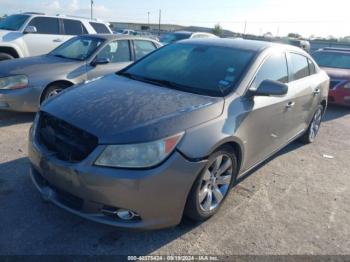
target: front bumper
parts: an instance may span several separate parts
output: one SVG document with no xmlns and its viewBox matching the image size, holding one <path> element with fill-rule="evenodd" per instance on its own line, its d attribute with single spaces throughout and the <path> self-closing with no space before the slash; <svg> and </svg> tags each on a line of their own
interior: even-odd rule
<svg viewBox="0 0 350 262">
<path fill-rule="evenodd" d="M 334 104 L 341 105 L 350 106 L 350 89 L 346 89 L 342 87 L 337 88 L 332 90 L 329 90 L 328 101 L 330 104 Z"/>
<path fill-rule="evenodd" d="M 41 93 L 38 88 L 30 87 L 25 87 L 27 88 L 12 90 L 0 90 L 0 110 L 6 110 L 22 112 L 37 112 L 40 105 L 40 97 Z"/>
<path fill-rule="evenodd" d="M 121 228 L 134 229 L 156 229 L 174 226 L 181 221 L 188 194 L 195 179 L 207 161 L 191 162 L 187 160 L 178 152 L 174 152 L 169 159 L 160 166 L 150 170 L 132 170 L 107 168 L 94 166 L 93 162 L 100 151 L 100 146 L 86 159 L 80 163 L 72 164 L 57 159 L 44 149 L 30 141 L 28 151 L 31 164 L 31 176 L 35 185 L 44 198 L 64 209 L 87 219 Z M 140 215 L 140 219 L 127 221 L 105 215 L 100 210 L 106 206 L 131 210 Z"/>
</svg>

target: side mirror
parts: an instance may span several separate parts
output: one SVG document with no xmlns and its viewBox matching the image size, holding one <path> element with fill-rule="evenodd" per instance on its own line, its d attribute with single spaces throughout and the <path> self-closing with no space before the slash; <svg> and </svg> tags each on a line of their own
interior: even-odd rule
<svg viewBox="0 0 350 262">
<path fill-rule="evenodd" d="M 283 96 L 287 94 L 288 90 L 288 85 L 285 84 L 277 81 L 269 80 L 263 80 L 256 90 L 251 90 L 254 96 Z"/>
<path fill-rule="evenodd" d="M 110 63 L 110 59 L 101 57 L 102 58 L 95 58 L 91 63 L 92 66 L 102 65 Z"/>
<path fill-rule="evenodd" d="M 37 28 L 34 26 L 27 26 L 24 31 L 25 34 L 37 33 Z"/>
</svg>

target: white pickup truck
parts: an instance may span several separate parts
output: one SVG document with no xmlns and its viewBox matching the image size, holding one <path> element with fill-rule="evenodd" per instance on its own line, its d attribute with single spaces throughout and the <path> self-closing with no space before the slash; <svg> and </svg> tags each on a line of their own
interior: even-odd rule
<svg viewBox="0 0 350 262">
<path fill-rule="evenodd" d="M 107 23 L 102 22 L 98 20 L 92 20 L 84 18 L 65 16 L 61 15 L 51 16 L 39 13 L 22 13 L 9 16 L 2 20 L 0 20 L 0 61 L 2 60 L 41 55 L 48 53 L 58 46 L 72 37 L 77 35 L 88 34 L 113 34 Z"/>
</svg>

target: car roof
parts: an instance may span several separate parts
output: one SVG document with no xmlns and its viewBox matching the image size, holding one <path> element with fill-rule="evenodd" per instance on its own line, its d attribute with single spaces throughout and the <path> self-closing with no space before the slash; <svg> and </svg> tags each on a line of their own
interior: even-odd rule
<svg viewBox="0 0 350 262">
<path fill-rule="evenodd" d="M 151 38 L 136 36 L 129 35 L 111 34 L 86 34 L 84 35 L 80 35 L 83 36 L 88 37 L 101 38 L 109 41 L 121 39 L 128 40 L 144 40 L 156 42 L 158 42 Z"/>
<path fill-rule="evenodd" d="M 98 23 L 109 24 L 99 19 L 93 19 L 85 17 L 76 16 L 72 15 L 66 15 L 62 14 L 52 15 L 48 15 L 44 13 L 36 12 L 24 12 L 22 13 L 17 13 L 20 15 L 26 15 L 34 17 L 43 17 L 58 18 L 74 20 L 85 21 L 89 22 Z"/>
<path fill-rule="evenodd" d="M 191 35 L 195 32 L 185 31 L 174 31 L 176 32 L 172 32 L 170 33 L 177 34 L 182 34 Z"/>
<path fill-rule="evenodd" d="M 257 52 L 261 52 L 266 49 L 274 47 L 287 50 L 305 53 L 299 48 L 291 45 L 269 42 L 265 41 L 251 40 L 241 39 L 219 38 L 204 38 L 202 39 L 192 39 L 179 41 L 178 43 L 188 43 L 202 45 L 208 45 L 213 46 L 247 50 Z"/>
<path fill-rule="evenodd" d="M 322 48 L 316 51 L 317 52 L 323 51 L 339 53 L 350 53 L 350 48 L 345 48 L 329 47 L 324 47 L 326 48 Z"/>
</svg>

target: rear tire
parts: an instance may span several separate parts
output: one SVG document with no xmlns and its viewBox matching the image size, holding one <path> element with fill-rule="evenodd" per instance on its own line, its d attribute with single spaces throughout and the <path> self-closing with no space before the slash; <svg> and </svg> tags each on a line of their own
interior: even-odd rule
<svg viewBox="0 0 350 262">
<path fill-rule="evenodd" d="M 319 105 L 316 110 L 314 114 L 310 124 L 307 130 L 299 140 L 303 143 L 307 144 L 312 143 L 315 141 L 317 135 L 321 125 L 323 114 L 324 109 L 322 105 Z"/>
<path fill-rule="evenodd" d="M 231 147 L 225 146 L 215 152 L 209 157 L 207 165 L 205 167 L 194 183 L 189 194 L 184 213 L 189 218 L 196 221 L 204 221 L 208 219 L 218 212 L 219 209 L 228 195 L 237 176 L 238 168 L 237 158 Z"/>
<path fill-rule="evenodd" d="M 13 59 L 15 58 L 11 55 L 6 53 L 0 53 L 0 61 L 8 60 Z"/>
</svg>

